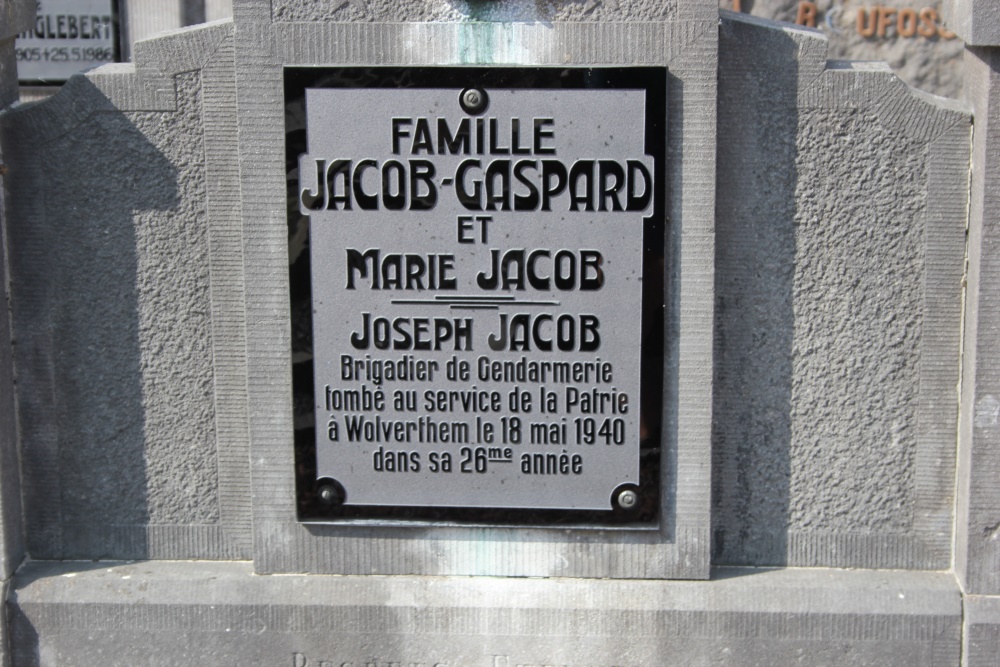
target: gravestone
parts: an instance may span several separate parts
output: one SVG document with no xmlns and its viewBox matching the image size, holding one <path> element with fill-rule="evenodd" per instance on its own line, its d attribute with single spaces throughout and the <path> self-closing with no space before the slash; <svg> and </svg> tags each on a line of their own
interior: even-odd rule
<svg viewBox="0 0 1000 667">
<path fill-rule="evenodd" d="M 720 6 L 725 9 L 735 8 L 737 4 L 745 12 L 764 18 L 807 26 L 822 31 L 829 39 L 829 58 L 840 60 L 871 60 L 886 61 L 897 75 L 913 87 L 941 96 L 960 97 L 962 89 L 963 65 L 963 43 L 945 12 L 946 0 L 875 0 L 860 2 L 842 0 L 720 0 Z"/>
<path fill-rule="evenodd" d="M 25 83 L 56 83 L 64 81 L 77 72 L 106 63 L 120 60 L 118 52 L 118 19 L 116 5 L 108 0 L 89 0 L 85 2 L 67 2 L 63 0 L 41 0 L 38 4 L 37 15 L 30 29 L 19 35 L 16 46 L 19 80 Z"/>
<path fill-rule="evenodd" d="M 323 3 L 241 0 L 232 19 L 139 41 L 129 62 L 74 75 L 54 98 L 0 115 L 0 138 L 8 165 L 6 219 L 21 488 L 4 480 L 4 497 L 23 502 L 26 561 L 9 586 L 10 652 L 14 664 L 384 664 L 467 665 L 848 662 L 864 664 L 959 664 L 963 641 L 987 648 L 994 601 L 962 596 L 951 554 L 961 537 L 964 461 L 956 453 L 971 117 L 964 104 L 912 91 L 882 65 L 830 62 L 822 34 L 718 10 L 715 1 Z"/>
</svg>

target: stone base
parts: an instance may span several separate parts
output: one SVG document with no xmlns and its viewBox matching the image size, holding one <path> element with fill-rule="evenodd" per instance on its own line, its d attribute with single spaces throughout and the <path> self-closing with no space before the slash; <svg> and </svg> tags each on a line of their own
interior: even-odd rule
<svg viewBox="0 0 1000 667">
<path fill-rule="evenodd" d="M 721 569 L 707 582 L 375 576 L 254 575 L 250 563 L 162 562 L 128 563 L 28 563 L 17 573 L 9 607 L 13 665 L 286 665 L 292 667 L 386 667 L 393 665 L 512 667 L 519 665 L 648 665 L 747 664 L 958 665 L 961 656 L 962 600 L 952 574 L 882 571 Z"/>
<path fill-rule="evenodd" d="M 989 596 L 969 595 L 965 597 L 963 662 L 968 667 L 984 667 L 996 665 L 1000 651 L 1000 596 Z"/>
</svg>

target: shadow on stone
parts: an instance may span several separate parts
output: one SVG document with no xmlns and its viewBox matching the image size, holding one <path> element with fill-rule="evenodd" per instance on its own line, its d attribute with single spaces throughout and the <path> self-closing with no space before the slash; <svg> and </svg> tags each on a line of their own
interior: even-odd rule
<svg viewBox="0 0 1000 667">
<path fill-rule="evenodd" d="M 29 551 L 34 558 L 144 558 L 147 554 L 145 526 L 149 521 L 144 423 L 144 395 L 138 298 L 137 228 L 142 211 L 173 209 L 179 205 L 176 170 L 155 145 L 85 77 L 75 76 L 54 99 L 7 113 L 2 124 L 4 152 L 11 164 L 20 165 L 8 176 L 12 310 L 22 430 L 23 467 Z"/>
<path fill-rule="evenodd" d="M 716 264 L 715 367 L 713 409 L 713 563 L 719 565 L 786 565 L 790 472 L 794 263 L 796 250 L 794 228 L 796 169 L 798 46 L 792 37 L 779 30 L 761 28 L 748 23 L 724 20 L 720 27 L 720 51 L 716 228 Z"/>
</svg>

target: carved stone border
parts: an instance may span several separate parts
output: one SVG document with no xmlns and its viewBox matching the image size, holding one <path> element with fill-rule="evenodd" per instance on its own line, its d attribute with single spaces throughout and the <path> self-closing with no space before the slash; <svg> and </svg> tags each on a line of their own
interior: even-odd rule
<svg viewBox="0 0 1000 667">
<path fill-rule="evenodd" d="M 714 200 L 717 30 L 715 21 L 589 24 L 271 24 L 267 3 L 241 3 L 236 12 L 236 50 L 247 299 L 250 429 L 256 569 L 260 572 L 367 573 L 656 578 L 703 578 L 708 577 Z M 663 458 L 663 516 L 659 531 L 575 531 L 514 528 L 468 528 L 418 524 L 411 528 L 369 525 L 306 526 L 296 522 L 293 465 L 290 339 L 284 165 L 283 65 L 452 65 L 497 63 L 508 65 L 666 65 L 670 70 L 667 162 L 668 174 L 668 306 Z"/>
</svg>

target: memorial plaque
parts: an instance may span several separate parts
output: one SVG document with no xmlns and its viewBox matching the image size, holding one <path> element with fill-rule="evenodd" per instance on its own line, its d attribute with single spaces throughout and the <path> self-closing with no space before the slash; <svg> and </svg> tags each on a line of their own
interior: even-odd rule
<svg viewBox="0 0 1000 667">
<path fill-rule="evenodd" d="M 36 21 L 33 29 L 18 36 L 15 47 L 19 79 L 23 82 L 62 82 L 77 72 L 117 60 L 117 16 L 112 0 L 39 0 Z"/>
<path fill-rule="evenodd" d="M 659 491 L 641 475 L 643 442 L 650 451 L 658 444 L 662 367 L 662 307 L 664 70 L 493 70 L 455 69 L 356 73 L 364 85 L 341 73 L 297 69 L 286 77 L 291 116 L 305 123 L 305 148 L 297 157 L 292 219 L 307 220 L 316 486 L 319 501 L 346 507 L 523 509 L 630 513 Z"/>
</svg>

